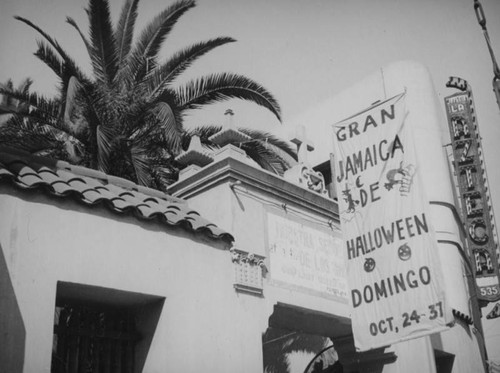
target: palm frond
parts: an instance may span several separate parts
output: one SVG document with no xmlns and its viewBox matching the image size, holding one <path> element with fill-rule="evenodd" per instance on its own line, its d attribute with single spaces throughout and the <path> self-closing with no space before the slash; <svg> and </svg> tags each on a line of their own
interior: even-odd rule
<svg viewBox="0 0 500 373">
<path fill-rule="evenodd" d="M 42 41 L 38 41 L 38 49 L 35 55 L 50 68 L 54 71 L 55 74 L 59 77 L 60 83 L 60 90 L 61 94 L 60 109 L 59 114 L 61 120 L 65 110 L 65 98 L 67 94 L 68 86 L 72 77 L 75 77 L 71 73 L 67 67 L 65 63 L 60 57 L 55 54 L 51 47 Z"/>
<path fill-rule="evenodd" d="M 285 141 L 270 133 L 258 130 L 246 128 L 239 128 L 240 131 L 246 134 L 255 140 L 260 141 L 267 147 L 278 154 L 282 158 L 292 165 L 296 164 L 297 160 L 297 154 L 296 150 L 289 142 Z"/>
<path fill-rule="evenodd" d="M 297 352 L 316 353 L 323 349 L 330 339 L 321 336 L 295 332 L 289 330 L 274 328 L 268 328 L 263 336 L 264 352 L 263 356 L 265 373 L 277 373 L 288 372 L 290 366 L 288 356 L 290 353 Z"/>
<path fill-rule="evenodd" d="M 9 97 L 5 95 L 1 95 L 0 98 L 1 98 L 0 103 L 0 107 L 10 108 L 15 105 L 12 99 Z M 8 90 L 12 90 L 14 89 L 13 82 L 10 78 L 6 83 L 0 83 L 0 88 Z"/>
<path fill-rule="evenodd" d="M 58 153 L 61 159 L 65 159 L 64 150 L 64 141 L 56 136 L 59 132 L 54 128 L 44 125 L 39 125 L 25 120 L 18 116 L 15 116 L 11 118 L 0 127 L 0 145 L 6 145 L 27 151 L 31 153 L 38 153 L 43 152 L 49 154 L 54 153 Z"/>
<path fill-rule="evenodd" d="M 23 150 L 33 154 L 44 152 L 53 151 L 58 147 L 60 152 L 63 148 L 62 144 L 60 144 L 55 140 L 42 135 L 37 135 L 20 132 L 14 136 L 10 136 L 0 129 L 0 145 L 3 145 Z M 60 159 L 65 159 L 61 157 Z"/>
<path fill-rule="evenodd" d="M 23 82 L 19 84 L 18 89 L 19 90 L 23 92 L 24 94 L 28 94 L 31 86 L 33 84 L 33 80 L 30 78 L 26 78 Z"/>
<path fill-rule="evenodd" d="M 89 6 L 88 10 L 90 30 L 90 39 L 92 47 L 91 60 L 95 75 L 98 80 L 104 83 L 109 83 L 113 81 L 117 70 L 117 62 L 116 47 L 109 8 L 108 0 L 89 0 Z"/>
<path fill-rule="evenodd" d="M 168 103 L 159 101 L 156 105 L 154 109 L 152 110 L 152 114 L 156 119 L 155 123 L 158 128 L 156 132 L 161 131 L 161 137 L 164 137 L 167 141 L 169 147 L 173 153 L 177 153 L 180 149 L 182 129 L 182 125 L 176 120 L 176 116 L 171 107 Z"/>
<path fill-rule="evenodd" d="M 47 99 L 36 93 L 24 92 L 26 91 L 11 90 L 0 88 L 0 94 L 16 100 L 21 103 L 28 105 L 31 109 L 25 112 L 20 111 L 15 108 L 2 108 L 3 113 L 18 114 L 28 117 L 32 117 L 56 123 L 59 110 L 59 102 L 56 100 Z"/>
<path fill-rule="evenodd" d="M 117 25 L 115 32 L 115 37 L 117 49 L 117 63 L 119 69 L 126 60 L 131 48 L 135 23 L 137 16 L 137 9 L 139 0 L 127 0 L 123 6 Z"/>
<path fill-rule="evenodd" d="M 136 144 L 146 148 L 151 152 L 155 152 L 159 149 L 167 149 L 172 154 L 178 154 L 181 149 L 181 141 L 183 133 L 182 125 L 179 123 L 178 118 L 167 103 L 163 102 L 157 102 L 149 108 L 142 118 L 133 116 L 130 121 L 130 124 L 125 126 L 121 134 L 126 138 L 131 140 Z"/>
<path fill-rule="evenodd" d="M 51 47 L 51 46 L 43 41 L 39 40 L 37 42 L 38 48 L 34 55 L 43 62 L 58 76 L 61 81 L 64 81 L 66 75 L 65 64 L 61 57 L 57 55 Z"/>
<path fill-rule="evenodd" d="M 76 30 L 79 34 L 82 40 L 83 41 L 89 55 L 89 57 L 92 53 L 92 47 L 90 43 L 87 39 L 87 38 L 83 33 L 74 19 L 70 17 L 66 17 L 66 22 L 75 28 Z"/>
<path fill-rule="evenodd" d="M 4 84 L 5 83 L 0 83 L 0 87 L 9 89 L 13 90 L 14 88 L 14 84 L 12 80 L 13 79 L 8 79 L 6 83 Z"/>
<path fill-rule="evenodd" d="M 34 110 L 23 112 L 25 111 L 20 111 L 15 108 L 11 108 L 0 106 L 0 115 L 8 115 L 26 119 L 31 120 L 42 123 L 50 123 L 51 125 L 57 121 L 51 121 L 47 119 L 45 114 Z"/>
<path fill-rule="evenodd" d="M 97 155 L 98 167 L 99 171 L 108 172 L 110 164 L 109 162 L 113 146 L 114 133 L 111 129 L 101 125 L 98 125 L 96 129 Z"/>
<path fill-rule="evenodd" d="M 24 23 L 34 29 L 45 38 L 46 41 L 54 48 L 64 61 L 67 68 L 71 75 L 74 75 L 78 77 L 80 81 L 87 80 L 84 75 L 74 62 L 69 56 L 62 48 L 56 40 L 51 37 L 46 33 L 39 27 L 27 19 L 19 16 L 14 16 L 15 19 L 20 21 Z"/>
<path fill-rule="evenodd" d="M 296 164 L 296 153 L 288 143 L 266 132 L 244 128 L 238 130 L 250 136 L 253 139 L 243 143 L 232 144 L 243 149 L 249 158 L 250 158 L 263 168 L 271 172 L 281 175 L 294 164 Z M 216 149 L 219 147 L 209 141 L 210 137 L 221 130 L 222 126 L 210 125 L 201 126 L 185 131 L 183 138 L 182 147 L 186 149 L 192 136 L 199 136 L 202 144 L 209 149 Z"/>
<path fill-rule="evenodd" d="M 146 74 L 156 65 L 156 57 L 163 42 L 168 35 L 175 24 L 182 15 L 191 8 L 195 6 L 195 0 L 180 0 L 170 6 L 158 14 L 146 27 L 141 34 L 128 60 L 127 67 L 131 70 L 127 72 L 133 76 L 135 81 L 141 81 Z"/>
<path fill-rule="evenodd" d="M 182 148 L 187 149 L 190 143 L 191 138 L 194 136 L 198 136 L 202 144 L 206 147 L 211 150 L 218 149 L 220 146 L 216 145 L 208 140 L 211 136 L 219 132 L 223 127 L 219 125 L 204 125 L 202 126 L 196 127 L 185 131 L 183 134 L 182 143 Z"/>
<path fill-rule="evenodd" d="M 283 175 L 286 170 L 290 168 L 290 164 L 278 155 L 275 150 L 271 149 L 267 146 L 265 142 L 257 140 L 253 140 L 246 143 L 240 147 L 246 152 L 247 156 L 257 163 L 261 168 L 279 175 Z"/>
<path fill-rule="evenodd" d="M 167 167 L 157 166 L 153 166 L 151 169 L 151 187 L 164 192 L 167 193 L 167 186 L 172 184 L 178 180 L 179 169 L 174 166 L 175 165 L 171 165 Z"/>
<path fill-rule="evenodd" d="M 148 151 L 144 148 L 135 144 L 132 144 L 129 149 L 130 151 L 129 158 L 130 156 L 130 161 L 135 172 L 135 177 L 138 184 L 142 185 L 147 186 L 151 185 L 151 172 L 150 168 L 148 155 Z"/>
<path fill-rule="evenodd" d="M 41 123 L 37 123 L 33 121 L 29 121 L 22 127 L 27 131 L 32 134 L 42 135 L 59 141 L 64 142 L 68 141 L 79 142 L 67 133 L 53 126 L 47 124 Z"/>
<path fill-rule="evenodd" d="M 8 94 L 0 94 L 1 98 L 0 103 L 0 111 L 9 111 L 3 113 L 5 114 L 24 113 L 28 113 L 29 109 L 29 105 L 25 102 L 17 100 Z M 19 84 L 15 90 L 13 83 L 11 79 L 8 80 L 6 84 L 0 83 L 0 88 L 8 92 L 17 92 L 24 96 L 29 95 L 29 89 L 33 82 L 31 78 L 26 78 L 23 82 Z"/>
<path fill-rule="evenodd" d="M 99 150 L 97 130 L 101 123 L 101 115 L 104 114 L 99 112 L 99 107 L 100 95 L 94 86 L 88 85 L 90 86 L 83 86 L 80 92 L 82 98 L 81 111 L 82 111 L 81 115 L 86 119 L 88 128 L 87 141 L 87 152 L 89 155 L 88 166 L 95 169 L 99 168 Z"/>
<path fill-rule="evenodd" d="M 217 47 L 236 41 L 235 39 L 228 37 L 220 37 L 203 42 L 197 43 L 173 55 L 167 62 L 156 68 L 146 77 L 146 82 L 149 88 L 151 97 L 156 97 L 163 92 L 164 87 L 171 82 L 188 68 L 194 61 Z"/>
<path fill-rule="evenodd" d="M 52 47 L 43 41 L 37 41 L 38 49 L 35 54 L 38 58 L 48 66 L 58 77 L 60 81 L 60 89 L 61 97 L 59 117 L 62 119 L 65 109 L 65 98 L 67 94 L 68 86 L 72 77 L 74 77 L 71 72 L 67 67 L 66 63 L 53 51 Z"/>
<path fill-rule="evenodd" d="M 270 110 L 280 121 L 281 119 L 281 111 L 277 100 L 262 86 L 250 79 L 240 75 L 229 73 L 222 73 L 220 74 L 215 74 L 192 81 L 181 87 L 176 91 L 178 99 L 177 103 L 181 110 L 196 109 L 208 104 L 225 101 L 232 98 L 236 98 L 251 101 Z"/>
</svg>

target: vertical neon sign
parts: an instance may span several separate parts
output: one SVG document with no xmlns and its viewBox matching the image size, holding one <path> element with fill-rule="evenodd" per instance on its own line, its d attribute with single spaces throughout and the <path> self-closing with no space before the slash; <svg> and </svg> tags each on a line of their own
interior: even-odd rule
<svg viewBox="0 0 500 373">
<path fill-rule="evenodd" d="M 469 86 L 466 81 L 452 76 L 446 85 L 463 91 L 445 98 L 445 103 L 453 153 L 454 162 L 461 202 L 463 218 L 466 228 L 469 253 L 475 273 L 476 284 L 478 288 L 478 297 L 482 304 L 500 299 L 499 260 L 498 242 L 490 200 L 488 186 L 479 133 L 472 94 Z"/>
</svg>

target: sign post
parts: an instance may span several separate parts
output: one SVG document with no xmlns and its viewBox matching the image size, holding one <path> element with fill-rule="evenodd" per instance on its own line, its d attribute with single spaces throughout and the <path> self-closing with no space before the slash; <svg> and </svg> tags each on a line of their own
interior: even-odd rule
<svg viewBox="0 0 500 373">
<path fill-rule="evenodd" d="M 334 125 L 334 144 L 336 183 L 339 199 L 339 209 L 346 257 L 350 300 L 352 307 L 352 322 L 355 345 L 358 350 L 363 351 L 445 330 L 453 318 L 445 296 L 440 268 L 437 242 L 428 211 L 428 204 L 421 181 L 422 170 L 419 166 L 411 128 L 404 120 L 408 114 L 405 105 L 406 92 L 369 108 Z"/>
</svg>

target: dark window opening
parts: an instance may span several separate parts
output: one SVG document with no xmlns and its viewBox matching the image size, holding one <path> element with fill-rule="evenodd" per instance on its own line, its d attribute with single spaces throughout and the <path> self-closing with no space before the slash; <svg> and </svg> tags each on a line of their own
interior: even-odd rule
<svg viewBox="0 0 500 373">
<path fill-rule="evenodd" d="M 134 364 L 135 346 L 140 337 L 136 330 L 134 314 L 129 310 L 119 310 L 103 307 L 89 307 L 77 304 L 65 303 L 56 306 L 54 332 L 52 362 L 52 372 L 56 373 L 77 372 L 133 372 Z"/>
<path fill-rule="evenodd" d="M 434 349 L 435 360 L 436 368 L 436 372 L 439 373 L 451 373 L 453 369 L 453 367 L 455 355 L 440 350 Z"/>
<path fill-rule="evenodd" d="M 136 373 L 142 371 L 163 305 L 165 298 L 156 296 L 72 283 L 58 282 L 55 308 L 51 373 Z"/>
</svg>

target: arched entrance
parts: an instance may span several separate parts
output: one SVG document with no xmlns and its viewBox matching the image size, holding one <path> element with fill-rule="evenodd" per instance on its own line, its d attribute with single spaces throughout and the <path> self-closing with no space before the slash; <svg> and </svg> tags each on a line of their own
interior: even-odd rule
<svg viewBox="0 0 500 373">
<path fill-rule="evenodd" d="M 354 346 L 350 319 L 309 309 L 281 303 L 277 303 L 274 307 L 267 330 L 263 334 L 263 350 L 264 372 L 271 373 L 381 373 L 384 365 L 395 361 L 396 357 L 393 353 L 385 353 L 383 348 L 361 353 L 356 352 Z"/>
</svg>

